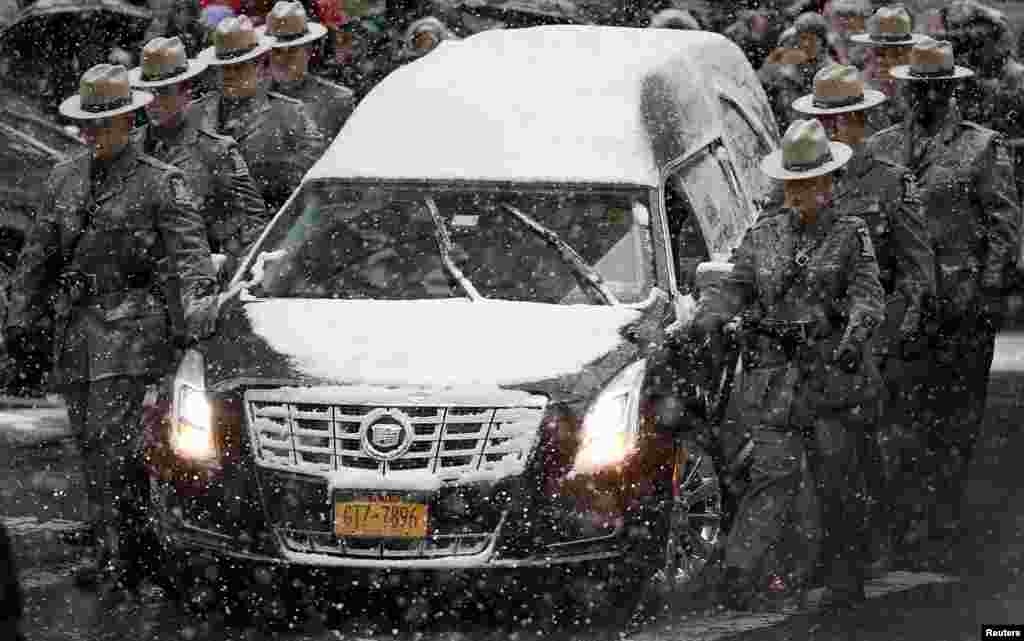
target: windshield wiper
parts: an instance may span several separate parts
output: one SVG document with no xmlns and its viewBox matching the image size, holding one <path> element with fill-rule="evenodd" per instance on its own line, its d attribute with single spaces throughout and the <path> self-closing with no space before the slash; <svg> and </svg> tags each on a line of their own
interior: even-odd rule
<svg viewBox="0 0 1024 641">
<path fill-rule="evenodd" d="M 506 203 L 502 203 L 501 207 L 517 218 L 533 232 L 558 251 L 563 261 L 571 267 L 584 289 L 594 294 L 605 304 L 614 306 L 621 304 L 607 286 L 602 276 L 593 268 L 585 262 L 575 249 L 553 231 L 525 214 L 517 208 Z"/>
<path fill-rule="evenodd" d="M 435 235 L 443 263 L 448 272 L 458 283 L 472 301 L 479 301 L 483 299 L 475 287 L 451 258 L 453 244 L 435 201 L 432 197 L 426 197 L 425 202 L 435 225 Z"/>
</svg>

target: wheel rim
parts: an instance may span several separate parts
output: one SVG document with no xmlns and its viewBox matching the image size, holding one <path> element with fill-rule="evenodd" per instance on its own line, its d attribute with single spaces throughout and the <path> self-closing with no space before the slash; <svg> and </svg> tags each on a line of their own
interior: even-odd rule
<svg viewBox="0 0 1024 641">
<path fill-rule="evenodd" d="M 677 468 L 677 474 L 673 481 L 673 498 L 666 543 L 665 566 L 661 573 L 668 588 L 673 589 L 686 585 L 700 575 L 710 560 L 721 536 L 722 511 L 722 494 L 719 480 L 710 457 L 695 447 L 680 450 L 689 454 Z"/>
</svg>

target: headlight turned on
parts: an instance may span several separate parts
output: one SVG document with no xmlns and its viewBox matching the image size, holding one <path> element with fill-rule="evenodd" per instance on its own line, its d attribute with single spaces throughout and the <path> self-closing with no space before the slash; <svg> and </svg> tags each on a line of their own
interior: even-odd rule
<svg viewBox="0 0 1024 641">
<path fill-rule="evenodd" d="M 636 449 L 639 426 L 639 403 L 646 370 L 646 358 L 628 366 L 615 376 L 589 407 L 584 417 L 581 444 L 576 456 L 574 467 L 574 473 L 592 473 L 622 464 Z"/>
<path fill-rule="evenodd" d="M 193 462 L 210 462 L 216 459 L 217 453 L 213 432 L 212 408 L 205 391 L 204 359 L 201 353 L 195 350 L 188 350 L 183 359 L 174 380 L 171 430 L 171 444 L 174 452 L 179 456 Z"/>
</svg>

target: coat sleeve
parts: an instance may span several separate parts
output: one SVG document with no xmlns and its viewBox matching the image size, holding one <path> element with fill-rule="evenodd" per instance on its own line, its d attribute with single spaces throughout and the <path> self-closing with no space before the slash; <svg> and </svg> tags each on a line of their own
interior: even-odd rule
<svg viewBox="0 0 1024 641">
<path fill-rule="evenodd" d="M 907 302 L 900 330 L 905 335 L 919 331 L 924 300 L 934 295 L 936 289 L 935 274 L 935 258 L 926 221 L 924 207 L 916 177 L 908 170 L 900 170 L 901 194 L 895 207 L 896 211 L 891 228 L 891 242 L 896 251 L 897 272 L 895 276 L 895 289 L 903 294 Z"/>
<path fill-rule="evenodd" d="M 1002 136 L 997 136 L 987 148 L 977 168 L 977 195 L 984 214 L 986 225 L 987 251 L 983 265 L 982 287 L 1002 290 L 1004 283 L 1004 270 L 1016 257 L 1019 243 L 1020 215 L 1014 176 L 1014 166 Z"/>
<path fill-rule="evenodd" d="M 876 327 L 880 325 L 884 318 L 884 291 L 879 278 L 879 268 L 868 228 L 865 222 L 858 218 L 849 217 L 846 222 L 852 227 L 853 248 L 850 254 L 846 296 L 847 306 L 847 323 L 843 341 L 853 340 L 863 342 L 868 339 Z"/>
<path fill-rule="evenodd" d="M 46 185 L 41 205 L 20 252 L 16 267 L 9 281 L 9 297 L 6 326 L 28 329 L 37 325 L 46 314 L 49 306 L 47 299 L 51 285 L 63 267 L 60 214 L 55 206 L 55 197 L 62 183 L 58 167 L 51 174 Z"/>
<path fill-rule="evenodd" d="M 218 155 L 218 166 L 214 173 L 213 190 L 213 219 L 209 228 L 217 249 L 228 257 L 228 263 L 225 268 L 225 273 L 232 273 L 269 221 L 270 217 L 265 203 L 236 144 L 232 142 L 225 142 Z"/>
<path fill-rule="evenodd" d="M 194 197 L 181 172 L 166 172 L 163 177 L 164 188 L 158 211 L 158 224 L 163 239 L 165 254 L 168 259 L 169 277 L 179 285 L 168 294 L 177 297 L 177 301 L 168 301 L 169 305 L 179 306 L 186 324 L 194 311 L 205 303 L 215 292 L 216 278 L 206 234 L 206 228 Z"/>
<path fill-rule="evenodd" d="M 694 323 L 707 330 L 716 330 L 738 314 L 750 303 L 755 294 L 756 252 L 756 227 L 752 227 L 745 235 L 740 245 L 735 251 L 732 258 L 733 270 L 718 283 L 710 285 L 700 296 L 700 300 L 695 316 Z"/>
</svg>

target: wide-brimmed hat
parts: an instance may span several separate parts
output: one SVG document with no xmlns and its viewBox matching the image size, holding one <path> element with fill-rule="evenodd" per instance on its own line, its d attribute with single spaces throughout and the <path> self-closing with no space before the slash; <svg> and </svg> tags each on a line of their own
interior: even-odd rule
<svg viewBox="0 0 1024 641">
<path fill-rule="evenodd" d="M 690 12 L 684 9 L 670 8 L 661 10 L 652 17 L 649 24 L 649 28 L 661 28 L 691 30 L 701 30 L 699 23 Z"/>
<path fill-rule="evenodd" d="M 208 67 L 206 62 L 188 59 L 184 46 L 179 37 L 168 38 L 158 37 L 151 40 L 143 47 L 140 59 L 140 65 L 129 71 L 129 79 L 133 87 L 146 88 L 155 88 L 182 82 L 201 73 Z"/>
<path fill-rule="evenodd" d="M 893 77 L 902 80 L 911 80 L 926 81 L 963 79 L 975 75 L 972 70 L 955 64 L 952 44 L 947 41 L 937 40 L 927 37 L 914 45 L 910 52 L 910 64 L 893 67 L 890 72 Z"/>
<path fill-rule="evenodd" d="M 913 19 L 907 9 L 900 4 L 885 7 L 881 7 L 868 19 L 867 33 L 852 35 L 849 40 L 856 43 L 880 47 L 913 46 L 927 36 L 923 34 L 912 33 Z"/>
<path fill-rule="evenodd" d="M 852 148 L 842 143 L 829 141 L 823 125 L 816 119 L 795 120 L 787 129 L 781 143 L 781 148 L 765 157 L 760 164 L 761 171 L 770 177 L 782 180 L 798 180 L 816 177 L 834 172 L 846 164 L 852 156 Z"/>
<path fill-rule="evenodd" d="M 258 28 L 257 32 L 262 36 L 268 37 L 272 48 L 296 47 L 310 43 L 326 35 L 328 29 L 323 25 L 316 22 L 310 22 L 302 3 L 285 0 L 280 0 L 273 7 L 267 18 L 267 24 Z"/>
<path fill-rule="evenodd" d="M 402 37 L 402 48 L 399 56 L 406 59 L 420 57 L 437 48 L 442 42 L 455 38 L 445 24 L 435 17 L 420 18 L 409 25 Z"/>
<path fill-rule="evenodd" d="M 78 120 L 91 120 L 115 116 L 131 112 L 141 108 L 152 102 L 154 96 L 147 92 L 132 90 L 127 69 L 121 65 L 112 65 L 103 63 L 92 67 L 83 74 L 80 80 L 79 93 L 64 100 L 59 107 L 59 112 L 66 117 Z"/>
<path fill-rule="evenodd" d="M 793 110 L 812 115 L 832 115 L 868 109 L 884 103 L 887 97 L 881 92 L 865 88 L 861 73 L 856 67 L 835 63 L 818 71 L 813 79 L 813 93 L 799 97 L 792 104 Z"/>
<path fill-rule="evenodd" d="M 243 15 L 238 17 L 227 17 L 220 21 L 213 33 L 213 46 L 204 49 L 196 58 L 212 66 L 221 66 L 242 63 L 253 59 L 269 51 L 271 42 L 269 38 L 260 34 L 255 30 L 251 21 L 248 17 Z"/>
</svg>

